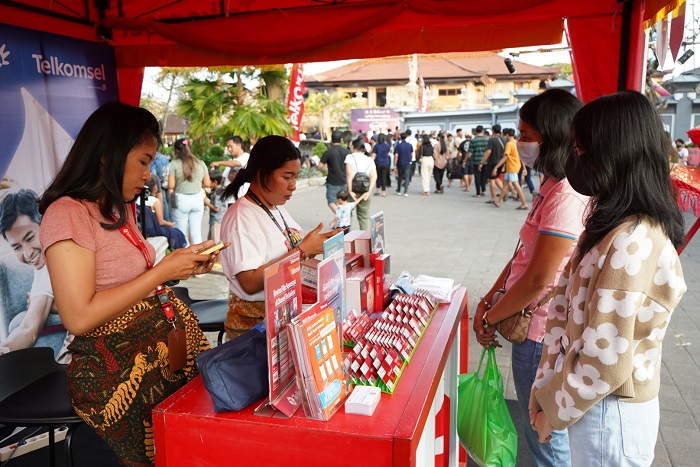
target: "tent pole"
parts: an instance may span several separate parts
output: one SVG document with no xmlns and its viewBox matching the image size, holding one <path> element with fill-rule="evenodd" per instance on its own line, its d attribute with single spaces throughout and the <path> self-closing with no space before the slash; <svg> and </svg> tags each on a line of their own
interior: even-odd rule
<svg viewBox="0 0 700 467">
<path fill-rule="evenodd" d="M 632 5 L 633 1 L 642 1 L 640 0 L 618 0 L 618 3 L 623 3 L 622 24 L 621 29 L 619 62 L 618 77 L 618 84 L 617 89 L 620 91 L 627 89 L 628 64 L 630 48 L 630 40 L 632 13 Z"/>
</svg>

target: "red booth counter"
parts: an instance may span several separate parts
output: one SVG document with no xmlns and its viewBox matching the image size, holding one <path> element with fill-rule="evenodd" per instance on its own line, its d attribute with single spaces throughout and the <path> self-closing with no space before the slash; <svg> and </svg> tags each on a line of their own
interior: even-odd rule
<svg viewBox="0 0 700 467">
<path fill-rule="evenodd" d="M 200 377 L 196 378 L 155 408 L 153 414 L 157 466 L 217 466 L 222 465 L 261 466 L 391 466 L 458 465 L 455 419 L 457 378 L 461 348 L 466 359 L 467 342 L 460 343 L 460 334 L 468 335 L 469 325 L 468 296 L 465 288 L 461 288 L 454 295 L 451 303 L 439 305 L 410 362 L 404 371 L 393 395 L 384 394 L 373 416 L 347 415 L 342 407 L 328 422 L 307 419 L 301 407 L 292 419 L 270 418 L 253 415 L 257 403 L 239 412 L 216 413 Z"/>
</svg>

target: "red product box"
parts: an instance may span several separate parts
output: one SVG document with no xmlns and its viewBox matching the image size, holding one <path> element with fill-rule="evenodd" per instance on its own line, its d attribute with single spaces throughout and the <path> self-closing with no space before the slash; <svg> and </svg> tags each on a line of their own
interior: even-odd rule
<svg viewBox="0 0 700 467">
<path fill-rule="evenodd" d="M 373 310 L 374 298 L 374 268 L 355 268 L 346 274 L 346 301 L 348 310 L 355 310 L 362 314 L 368 314 Z"/>
<path fill-rule="evenodd" d="M 302 296 L 302 304 L 315 304 L 318 300 L 317 294 L 317 290 L 315 287 L 311 287 L 304 285 L 301 286 Z"/>
<path fill-rule="evenodd" d="M 363 258 L 363 265 L 369 267 L 370 263 L 370 259 L 369 257 L 371 250 L 371 236 L 369 232 L 359 230 L 349 231 L 351 232 L 344 236 L 345 246 L 345 253 L 361 254 Z"/>
<path fill-rule="evenodd" d="M 346 273 L 350 272 L 352 269 L 364 267 L 364 262 L 362 254 L 352 253 L 345 253 L 345 261 Z"/>
<path fill-rule="evenodd" d="M 375 269 L 375 294 L 374 311 L 378 312 L 383 310 L 389 305 L 391 296 L 389 275 L 390 271 L 390 254 L 384 254 L 378 255 L 373 253 L 369 256 L 373 258 L 372 265 Z"/>
</svg>

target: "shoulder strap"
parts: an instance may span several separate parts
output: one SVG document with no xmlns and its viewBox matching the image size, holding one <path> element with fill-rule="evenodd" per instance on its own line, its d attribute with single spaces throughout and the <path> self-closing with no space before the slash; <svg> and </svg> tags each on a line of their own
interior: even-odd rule
<svg viewBox="0 0 700 467">
<path fill-rule="evenodd" d="M 505 290 L 507 281 L 509 277 L 511 270 L 512 262 L 516 256 L 519 250 L 523 246 L 519 238 L 515 251 L 508 265 L 508 270 L 504 279 L 502 288 Z M 533 312 L 540 308 L 546 303 L 554 296 L 556 288 L 556 283 L 555 286 L 551 289 L 549 293 L 543 297 L 531 311 Z"/>
<path fill-rule="evenodd" d="M 355 157 L 354 153 L 351 153 L 352 156 L 355 161 L 357 172 L 361 172 L 365 174 L 367 174 L 367 171 L 365 170 L 360 170 L 359 164 L 358 164 L 356 156 Z"/>
<path fill-rule="evenodd" d="M 503 287 L 501 288 L 505 289 L 506 288 L 506 284 L 510 274 L 512 265 L 512 262 L 516 256 L 519 250 L 522 246 L 521 240 L 519 239 L 516 245 L 516 247 L 513 255 L 511 259 L 508 264 L 508 270 L 505 277 L 504 276 Z"/>
</svg>

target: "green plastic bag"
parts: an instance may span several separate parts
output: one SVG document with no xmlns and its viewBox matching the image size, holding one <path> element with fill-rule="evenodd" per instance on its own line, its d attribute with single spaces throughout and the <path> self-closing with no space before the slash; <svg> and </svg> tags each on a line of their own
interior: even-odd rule
<svg viewBox="0 0 700 467">
<path fill-rule="evenodd" d="M 488 351 L 484 349 L 476 372 L 459 375 L 457 410 L 457 427 L 459 439 L 473 460 L 482 467 L 515 466 L 517 454 L 517 433 L 503 395 L 503 382 L 500 371 L 497 366 L 494 347 L 490 347 Z M 488 358 L 483 377 L 479 376 L 484 358 L 488 352 Z"/>
</svg>

